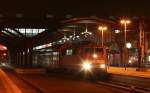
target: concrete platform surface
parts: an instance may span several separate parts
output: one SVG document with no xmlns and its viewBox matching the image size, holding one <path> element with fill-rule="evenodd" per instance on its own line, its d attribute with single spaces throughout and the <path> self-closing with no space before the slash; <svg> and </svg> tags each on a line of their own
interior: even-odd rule
<svg viewBox="0 0 150 93">
<path fill-rule="evenodd" d="M 25 82 L 16 75 L 18 74 L 13 71 L 4 70 L 4 71 L 7 75 L 19 89 L 24 93 L 41 93 L 39 91 L 27 83 Z"/>
<path fill-rule="evenodd" d="M 0 93 L 23 93 L 18 87 L 17 85 L 16 87 L 16 85 L 7 75 L 1 68 L 0 71 Z"/>
<path fill-rule="evenodd" d="M 138 68 L 129 68 L 127 67 L 125 71 L 125 68 L 121 67 L 110 67 L 107 69 L 108 73 L 123 75 L 134 76 L 139 77 L 150 78 L 150 70 L 144 71 L 139 71 L 135 70 Z"/>
</svg>

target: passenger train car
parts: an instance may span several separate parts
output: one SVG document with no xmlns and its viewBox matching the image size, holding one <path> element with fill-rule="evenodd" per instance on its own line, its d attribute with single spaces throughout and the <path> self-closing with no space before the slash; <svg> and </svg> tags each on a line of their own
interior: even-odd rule
<svg viewBox="0 0 150 93">
<path fill-rule="evenodd" d="M 35 64 L 38 63 L 37 65 L 39 66 L 40 65 L 47 68 L 48 71 L 60 71 L 83 74 L 83 73 L 97 75 L 95 74 L 100 74 L 107 73 L 107 52 L 106 54 L 107 47 L 94 44 L 79 44 L 67 43 L 62 45 L 53 47 L 53 51 L 47 51 L 50 49 L 46 49 L 44 52 L 42 49 L 42 52 L 37 52 L 35 56 L 34 61 Z M 48 52 L 45 52 L 46 51 Z"/>
</svg>

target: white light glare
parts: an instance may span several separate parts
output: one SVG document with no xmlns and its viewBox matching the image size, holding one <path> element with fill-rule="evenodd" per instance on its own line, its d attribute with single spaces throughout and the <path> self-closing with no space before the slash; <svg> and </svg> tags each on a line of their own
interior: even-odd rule
<svg viewBox="0 0 150 93">
<path fill-rule="evenodd" d="M 115 30 L 116 35 L 117 34 L 120 33 L 120 30 Z"/>
<path fill-rule="evenodd" d="M 95 54 L 93 54 L 93 58 L 97 58 L 97 55 Z"/>
<path fill-rule="evenodd" d="M 82 68 L 87 71 L 91 70 L 92 67 L 90 63 L 86 62 L 82 64 Z"/>
<path fill-rule="evenodd" d="M 132 46 L 131 43 L 126 43 L 126 47 L 129 48 L 133 47 Z"/>
<path fill-rule="evenodd" d="M 101 30 L 107 30 L 107 27 L 105 26 L 99 26 L 98 29 Z"/>
<path fill-rule="evenodd" d="M 120 23 L 123 24 L 128 24 L 132 22 L 129 20 L 121 20 Z"/>
<path fill-rule="evenodd" d="M 7 50 L 7 47 L 3 46 L 3 49 Z"/>
<path fill-rule="evenodd" d="M 105 68 L 107 66 L 105 64 L 101 64 L 100 67 L 101 68 Z"/>
<path fill-rule="evenodd" d="M 132 60 L 127 61 L 131 64 L 132 62 Z"/>
</svg>

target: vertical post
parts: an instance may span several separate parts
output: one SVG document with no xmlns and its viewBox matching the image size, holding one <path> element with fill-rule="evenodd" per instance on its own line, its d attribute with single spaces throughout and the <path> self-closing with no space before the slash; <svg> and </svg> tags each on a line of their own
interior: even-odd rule
<svg viewBox="0 0 150 93">
<path fill-rule="evenodd" d="M 20 65 L 21 67 L 23 63 L 23 58 L 22 51 L 20 51 L 20 63 L 19 61 Z"/>
<path fill-rule="evenodd" d="M 102 30 L 102 47 L 103 45 L 103 28 Z"/>
<path fill-rule="evenodd" d="M 26 48 L 24 56 L 24 66 L 27 67 L 28 67 L 28 53 Z"/>
<path fill-rule="evenodd" d="M 130 20 L 122 20 L 120 21 L 122 25 L 123 23 L 124 25 L 124 40 L 125 38 L 124 44 L 125 42 L 124 47 L 124 63 L 125 69 L 126 71 L 126 66 L 127 58 L 127 54 L 126 41 L 126 32 L 127 24 L 131 23 L 130 22 Z"/>
<path fill-rule="evenodd" d="M 124 45 L 126 49 L 126 22 L 124 23 L 125 29 L 125 33 L 124 31 L 125 35 L 125 45 Z"/>
<path fill-rule="evenodd" d="M 23 50 L 22 55 L 22 65 L 24 68 L 25 64 L 25 52 Z"/>
<path fill-rule="evenodd" d="M 145 55 L 145 29 L 144 18 L 143 16 L 140 20 L 139 27 L 139 43 L 138 47 L 139 51 L 139 60 L 138 58 L 139 62 L 139 67 L 141 67 L 142 63 L 143 61 L 144 63 Z"/>
<path fill-rule="evenodd" d="M 29 64 L 31 68 L 33 64 L 32 60 L 32 56 L 33 52 L 32 48 L 29 48 Z"/>
<path fill-rule="evenodd" d="M 16 66 L 18 66 L 18 62 L 20 62 L 18 60 L 19 56 L 17 51 L 16 53 Z"/>
<path fill-rule="evenodd" d="M 142 48 L 138 47 L 138 67 L 140 70 L 141 66 L 141 49 Z"/>
<path fill-rule="evenodd" d="M 124 28 L 125 32 L 124 30 L 125 37 L 125 41 L 124 44 L 125 42 L 124 46 L 125 50 L 124 49 L 125 54 L 124 52 L 125 56 L 124 54 L 125 60 L 124 58 L 125 62 L 124 60 L 125 71 L 126 69 L 126 64 L 127 58 L 126 60 L 127 56 L 126 58 L 127 53 L 126 44 L 126 22 L 124 23 L 125 29 Z"/>
<path fill-rule="evenodd" d="M 124 65 L 126 71 L 126 69 L 127 57 L 127 48 L 124 48 Z"/>
<path fill-rule="evenodd" d="M 21 50 L 20 55 L 20 65 L 22 68 L 23 64 L 23 52 Z"/>
<path fill-rule="evenodd" d="M 18 53 L 18 66 L 20 66 L 21 60 L 20 50 Z"/>
</svg>

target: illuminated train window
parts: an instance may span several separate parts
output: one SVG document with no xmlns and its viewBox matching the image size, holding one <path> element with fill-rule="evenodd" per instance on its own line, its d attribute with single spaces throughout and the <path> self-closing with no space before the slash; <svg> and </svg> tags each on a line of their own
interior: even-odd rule
<svg viewBox="0 0 150 93">
<path fill-rule="evenodd" d="M 73 50 L 71 49 L 67 49 L 66 51 L 66 55 L 73 55 Z"/>
</svg>

